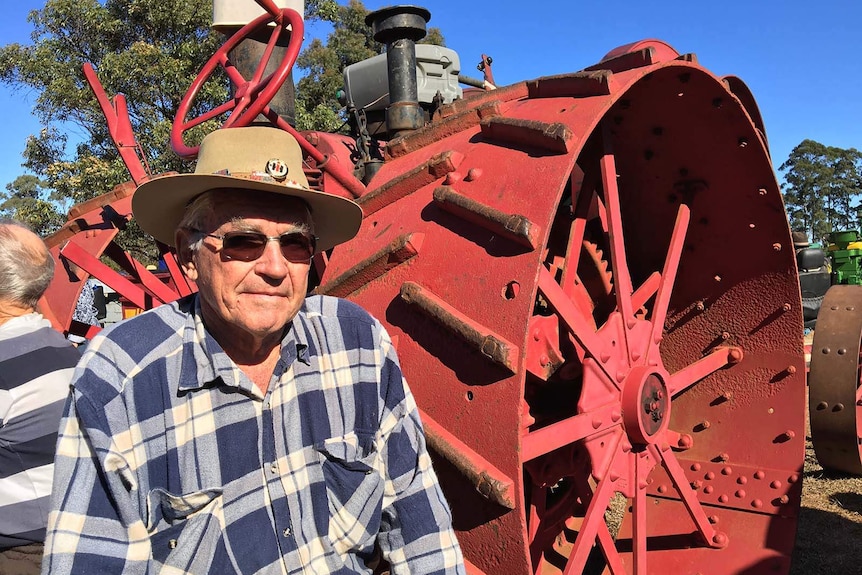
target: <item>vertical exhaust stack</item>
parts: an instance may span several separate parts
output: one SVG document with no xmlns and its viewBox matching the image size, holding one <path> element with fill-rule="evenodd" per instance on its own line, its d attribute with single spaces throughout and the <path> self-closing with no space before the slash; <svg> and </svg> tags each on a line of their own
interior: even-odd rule
<svg viewBox="0 0 862 575">
<path fill-rule="evenodd" d="M 430 19 L 430 12 L 423 7 L 405 5 L 384 8 L 368 14 L 365 21 L 372 29 L 375 40 L 386 45 L 390 105 L 386 112 L 387 129 L 390 135 L 395 137 L 422 127 L 425 122 L 424 112 L 418 102 L 415 43 L 426 36 L 426 24 Z"/>
</svg>

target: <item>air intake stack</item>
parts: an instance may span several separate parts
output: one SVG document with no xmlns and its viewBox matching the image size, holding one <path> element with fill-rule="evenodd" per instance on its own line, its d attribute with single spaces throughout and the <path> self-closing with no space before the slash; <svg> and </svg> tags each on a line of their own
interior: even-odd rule
<svg viewBox="0 0 862 575">
<path fill-rule="evenodd" d="M 386 118 L 388 132 L 393 136 L 418 129 L 425 124 L 424 110 L 419 105 L 418 96 L 415 43 L 426 36 L 426 24 L 430 19 L 430 13 L 427 9 L 415 6 L 404 5 L 384 8 L 370 13 L 366 18 L 366 24 L 372 27 L 375 40 L 386 45 L 390 105 L 387 109 Z"/>
</svg>

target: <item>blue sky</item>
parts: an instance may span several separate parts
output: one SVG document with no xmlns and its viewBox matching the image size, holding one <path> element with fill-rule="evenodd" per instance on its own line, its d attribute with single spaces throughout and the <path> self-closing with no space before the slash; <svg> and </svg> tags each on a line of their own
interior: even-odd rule
<svg viewBox="0 0 862 575">
<path fill-rule="evenodd" d="M 721 2 L 666 0 L 651 3 L 631 0 L 515 2 L 505 0 L 489 1 L 413 0 L 404 3 L 424 6 L 432 12 L 431 23 L 442 30 L 448 46 L 460 54 L 463 72 L 479 77 L 475 67 L 483 52 L 492 56 L 495 79 L 500 86 L 541 76 L 577 71 L 599 61 L 610 49 L 644 38 L 659 38 L 681 53 L 695 52 L 701 65 L 718 76 L 735 75 L 747 83 L 762 113 L 776 169 L 788 156 L 793 147 L 806 138 L 837 147 L 862 149 L 862 58 L 858 55 L 862 30 L 862 0 L 725 0 Z M 27 136 L 40 128 L 31 112 L 34 95 L 0 86 L 0 106 L 6 119 L 0 143 L 0 189 L 23 172 L 21 155 Z M 0 45 L 12 42 L 30 43 L 31 25 L 25 20 L 29 10 L 44 6 L 44 0 L 17 0 L 4 2 L 4 16 L 0 23 Z M 369 10 L 394 4 L 390 1 L 365 0 Z M 327 33 L 321 25 L 309 27 L 306 37 Z"/>
</svg>

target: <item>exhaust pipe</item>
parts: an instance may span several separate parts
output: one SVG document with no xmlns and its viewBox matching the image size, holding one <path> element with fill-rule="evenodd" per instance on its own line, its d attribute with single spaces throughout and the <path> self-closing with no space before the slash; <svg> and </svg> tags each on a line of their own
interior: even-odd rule
<svg viewBox="0 0 862 575">
<path fill-rule="evenodd" d="M 368 14 L 364 22 L 372 28 L 374 39 L 386 45 L 390 105 L 386 111 L 387 130 L 391 136 L 395 137 L 422 127 L 425 122 L 424 112 L 418 102 L 415 43 L 426 36 L 426 24 L 430 19 L 430 13 L 426 8 L 405 5 L 384 8 Z"/>
</svg>

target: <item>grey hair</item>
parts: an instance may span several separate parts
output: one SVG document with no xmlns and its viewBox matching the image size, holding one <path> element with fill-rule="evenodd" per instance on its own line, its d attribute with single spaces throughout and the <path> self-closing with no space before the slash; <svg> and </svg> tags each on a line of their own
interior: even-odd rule
<svg viewBox="0 0 862 575">
<path fill-rule="evenodd" d="M 188 204 L 177 228 L 198 231 L 205 230 L 208 226 L 214 212 L 215 203 L 213 189 L 197 196 Z M 189 243 L 188 249 L 193 252 L 197 251 L 201 246 L 204 236 L 200 233 L 195 233 L 196 239 Z"/>
<path fill-rule="evenodd" d="M 21 242 L 14 227 L 36 233 L 26 225 L 11 219 L 0 218 L 0 298 L 24 306 L 35 309 L 39 300 L 47 289 L 53 277 L 54 271 L 54 261 L 43 242 L 40 250 Z"/>
</svg>

